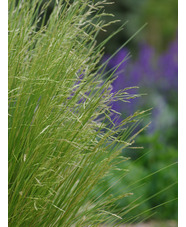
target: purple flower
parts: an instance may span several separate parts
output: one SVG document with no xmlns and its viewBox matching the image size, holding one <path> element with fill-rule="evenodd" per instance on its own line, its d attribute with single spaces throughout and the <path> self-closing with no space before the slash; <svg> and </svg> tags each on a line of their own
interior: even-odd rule
<svg viewBox="0 0 186 227">
<path fill-rule="evenodd" d="M 178 88 L 178 44 L 176 39 L 175 41 L 171 43 L 168 50 L 160 56 L 159 60 L 158 64 L 159 63 L 160 70 L 162 81 L 161 79 L 162 85 L 162 86 L 165 90 L 169 90 L 172 89 L 177 90 Z"/>
<path fill-rule="evenodd" d="M 144 43 L 139 45 L 139 50 L 138 55 L 136 59 L 132 59 L 122 62 L 127 56 L 129 52 L 126 48 L 121 49 L 108 63 L 106 70 L 115 69 L 121 62 L 121 64 L 113 74 L 117 77 L 113 83 L 113 88 L 112 92 L 116 92 L 127 87 L 139 86 L 141 90 L 140 93 L 148 93 L 149 99 L 150 104 L 152 105 L 150 96 L 156 94 L 154 93 L 159 93 L 165 96 L 165 100 L 170 93 L 169 91 L 175 92 L 175 95 L 177 95 L 178 73 L 178 48 L 177 39 L 172 42 L 167 50 L 160 55 L 156 52 L 154 48 Z M 139 106 L 144 104 L 139 102 L 140 99 L 134 99 L 129 103 L 124 103 L 120 101 L 113 102 L 112 107 L 115 110 L 122 113 L 124 115 L 132 114 L 136 110 L 140 107 Z M 106 55 L 105 59 L 108 60 L 110 56 Z M 133 90 L 130 91 L 133 92 Z"/>
</svg>

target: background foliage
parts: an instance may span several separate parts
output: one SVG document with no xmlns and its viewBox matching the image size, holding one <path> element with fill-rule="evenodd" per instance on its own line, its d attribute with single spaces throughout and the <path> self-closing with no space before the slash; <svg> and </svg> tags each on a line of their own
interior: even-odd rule
<svg viewBox="0 0 186 227">
<path fill-rule="evenodd" d="M 123 31 L 118 34 L 116 38 L 112 39 L 112 45 L 108 45 L 105 50 L 106 54 L 103 61 L 107 60 L 115 48 L 118 48 L 146 22 L 149 24 L 129 42 L 126 47 L 122 48 L 117 55 L 112 58 L 108 65 L 107 70 L 112 70 L 116 65 L 120 65 L 115 72 L 116 79 L 112 84 L 115 91 L 128 86 L 139 86 L 138 92 L 145 95 L 141 98 L 137 98 L 129 103 L 124 103 L 118 102 L 113 104 L 114 109 L 121 112 L 123 117 L 134 112 L 136 109 L 147 108 L 153 108 L 151 114 L 146 117 L 147 122 L 152 121 L 147 131 L 138 136 L 136 146 L 145 148 L 141 150 L 132 150 L 124 149 L 123 154 L 136 161 L 131 163 L 131 173 L 128 181 L 122 180 L 121 187 L 138 181 L 138 179 L 143 178 L 143 173 L 150 174 L 157 170 L 177 161 L 178 137 L 177 119 L 178 103 L 178 54 L 177 31 L 177 1 L 155 1 L 151 0 L 135 1 L 122 1 L 118 0 L 109 10 L 116 15 L 116 19 L 122 20 L 117 25 L 113 25 L 108 29 L 108 33 L 112 33 L 115 27 L 122 25 L 126 21 L 128 21 Z M 149 197 L 150 193 L 163 189 L 170 183 L 177 182 L 177 165 L 173 165 L 167 171 L 163 171 L 150 177 L 147 183 L 143 187 L 143 194 L 145 198 Z M 157 213 L 153 218 L 162 219 L 177 219 L 177 201 L 174 201 L 170 204 L 157 209 Z M 174 186 L 157 198 L 148 200 L 143 204 L 146 208 L 156 206 L 158 202 L 163 203 L 166 201 L 170 201 L 177 196 L 177 185 Z M 99 37 L 100 41 L 105 35 L 103 31 Z M 114 173 L 114 177 L 118 178 L 118 173 Z M 138 190 L 135 190 L 134 196 L 138 194 Z M 112 179 L 107 179 L 108 183 Z M 125 200 L 120 205 L 125 204 Z M 125 62 L 121 63 L 125 58 Z"/>
<path fill-rule="evenodd" d="M 178 4 L 177 0 L 160 0 L 162 1 L 152 0 L 118 0 L 109 2 L 114 2 L 112 6 L 107 6 L 105 10 L 108 12 L 113 13 L 115 19 L 120 20 L 117 24 L 114 24 L 107 28 L 107 33 L 103 32 L 102 31 L 98 37 L 98 40 L 102 40 L 109 34 L 110 34 L 127 21 L 128 22 L 122 32 L 121 32 L 112 40 L 112 44 L 106 46 L 106 53 L 113 53 L 117 49 L 137 31 L 140 27 L 146 23 L 148 24 L 146 28 L 141 32 L 127 45 L 132 52 L 133 55 L 135 55 L 138 43 L 145 40 L 151 45 L 155 47 L 159 51 L 166 49 L 170 41 L 174 40 L 177 29 L 178 17 Z M 108 16 L 105 20 L 109 20 Z"/>
</svg>

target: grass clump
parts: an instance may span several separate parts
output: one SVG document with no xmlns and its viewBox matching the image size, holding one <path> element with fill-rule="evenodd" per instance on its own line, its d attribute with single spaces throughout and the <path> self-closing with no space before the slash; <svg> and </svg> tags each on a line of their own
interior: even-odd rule
<svg viewBox="0 0 186 227">
<path fill-rule="evenodd" d="M 112 92 L 111 80 L 102 81 L 101 68 L 98 64 L 103 54 L 103 45 L 96 46 L 96 37 L 99 31 L 106 29 L 101 16 L 104 15 L 103 6 L 107 1 L 91 1 L 87 0 L 65 1 L 56 1 L 54 9 L 46 24 L 45 18 L 49 1 L 42 5 L 40 0 L 26 1 L 11 0 L 9 5 L 9 118 L 9 226 L 96 226 L 103 221 L 110 222 L 122 218 L 115 214 L 111 213 L 110 209 L 113 199 L 97 199 L 93 196 L 92 190 L 114 165 L 121 150 L 132 143 L 133 137 L 127 138 L 129 131 L 126 126 L 131 122 L 137 121 L 136 117 L 142 113 L 137 112 L 117 124 L 114 112 L 111 107 L 113 102 L 119 100 L 127 101 L 130 96 L 127 91 Z"/>
</svg>

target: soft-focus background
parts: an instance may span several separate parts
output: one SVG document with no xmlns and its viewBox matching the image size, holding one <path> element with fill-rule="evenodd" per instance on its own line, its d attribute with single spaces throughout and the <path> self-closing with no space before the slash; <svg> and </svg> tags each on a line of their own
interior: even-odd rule
<svg viewBox="0 0 186 227">
<path fill-rule="evenodd" d="M 178 2 L 175 0 L 118 0 L 112 5 L 108 5 L 106 11 L 114 14 L 116 19 L 121 20 L 116 24 L 111 25 L 107 31 L 100 33 L 98 39 L 99 43 L 128 20 L 128 22 L 124 27 L 123 31 L 116 35 L 106 46 L 103 61 L 105 61 L 142 26 L 147 22 L 149 24 L 139 33 L 109 61 L 106 70 L 111 70 L 121 62 L 126 56 L 127 60 L 118 67 L 114 75 L 119 77 L 113 83 L 114 92 L 122 88 L 134 86 L 139 86 L 139 89 L 131 89 L 132 93 L 145 94 L 140 98 L 135 99 L 128 103 L 124 103 L 120 102 L 113 104 L 113 108 L 117 111 L 121 112 L 123 118 L 137 110 L 152 108 L 151 112 L 141 124 L 141 127 L 151 121 L 149 128 L 137 137 L 135 145 L 141 147 L 142 145 L 145 149 L 130 149 L 123 151 L 123 155 L 130 157 L 129 166 L 130 172 L 126 177 L 120 180 L 120 175 L 119 171 L 113 172 L 111 176 L 107 177 L 102 185 L 102 192 L 114 182 L 119 181 L 118 188 L 112 191 L 115 196 L 121 188 L 125 189 L 132 185 L 130 189 L 134 192 L 134 195 L 122 200 L 117 206 L 124 208 L 127 204 L 132 203 L 136 200 L 136 204 L 141 202 L 137 209 L 132 209 L 129 214 L 133 216 L 142 213 L 141 217 L 145 219 L 168 220 L 177 220 L 177 188 L 177 165 L 172 163 L 177 162 L 178 134 L 178 127 L 177 129 L 178 118 L 178 51 L 177 30 Z M 124 168 L 127 166 L 119 164 L 118 168 Z M 156 205 L 158 208 L 152 210 Z M 143 213 L 144 210 L 148 211 Z M 145 178 L 144 180 L 138 180 Z M 151 214 L 154 214 L 151 218 Z"/>
</svg>

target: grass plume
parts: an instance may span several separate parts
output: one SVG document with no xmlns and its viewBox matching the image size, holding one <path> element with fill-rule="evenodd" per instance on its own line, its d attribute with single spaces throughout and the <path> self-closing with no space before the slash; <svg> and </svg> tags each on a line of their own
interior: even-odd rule
<svg viewBox="0 0 186 227">
<path fill-rule="evenodd" d="M 142 116 L 144 112 L 137 112 L 125 119 L 118 125 L 113 119 L 112 102 L 119 99 L 124 101 L 129 99 L 130 94 L 126 90 L 113 93 L 110 80 L 104 81 L 100 72 L 101 68 L 98 64 L 103 54 L 103 45 L 96 46 L 96 36 L 100 30 L 105 30 L 105 25 L 101 17 L 105 15 L 103 8 L 107 1 L 91 1 L 87 0 L 67 1 L 56 1 L 54 9 L 47 23 L 44 22 L 49 1 L 42 5 L 40 0 L 24 1 L 11 0 L 9 4 L 9 79 L 8 83 L 9 95 L 9 186 L 9 226 L 95 226 L 104 221 L 122 219 L 119 215 L 111 213 L 109 199 L 98 200 L 91 195 L 92 190 L 114 165 L 114 161 L 123 148 L 129 146 L 133 143 L 133 137 L 128 137 L 127 124 L 137 121 L 136 117 Z"/>
</svg>

